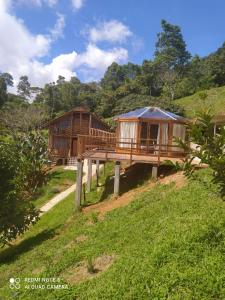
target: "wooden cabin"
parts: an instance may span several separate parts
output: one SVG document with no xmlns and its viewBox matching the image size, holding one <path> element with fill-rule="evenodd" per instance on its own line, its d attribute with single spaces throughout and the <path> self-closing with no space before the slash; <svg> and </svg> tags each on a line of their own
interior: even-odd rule
<svg viewBox="0 0 225 300">
<path fill-rule="evenodd" d="M 90 136 L 85 136 L 79 135 L 79 143 L 81 146 L 79 149 L 79 155 L 87 158 L 87 153 L 91 159 L 110 160 L 118 161 L 127 160 L 133 162 L 143 162 L 155 164 L 155 163 L 160 164 L 170 159 L 171 160 L 177 161 L 185 156 L 184 150 L 180 147 L 174 138 L 179 138 L 184 141 L 186 137 L 186 128 L 187 120 L 184 118 L 175 114 L 156 107 L 145 107 L 121 115 L 115 118 L 117 125 L 116 133 L 115 137 L 94 139 Z"/>
<path fill-rule="evenodd" d="M 133 153 L 140 154 L 146 154 L 153 155 L 159 152 L 161 156 L 182 157 L 184 154 L 182 149 L 177 144 L 174 138 L 179 138 L 185 141 L 186 131 L 186 126 L 187 120 L 184 118 L 168 111 L 166 111 L 158 107 L 145 107 L 121 115 L 116 118 L 117 122 L 118 122 L 116 135 L 118 142 L 116 146 L 116 151 L 119 153 L 124 153 L 129 152 L 132 148 Z"/>
<path fill-rule="evenodd" d="M 158 167 L 163 164 L 167 163 L 169 160 L 175 162 L 181 162 L 186 155 L 184 151 L 176 140 L 178 138 L 184 141 L 186 137 L 186 128 L 187 120 L 182 117 L 175 114 L 156 107 L 145 107 L 121 115 L 115 118 L 117 125 L 116 134 L 109 137 L 104 136 L 94 137 L 91 135 L 78 135 L 78 153 L 77 170 L 76 199 L 77 207 L 80 208 L 81 202 L 82 189 L 83 159 L 88 159 L 88 180 L 87 185 L 90 192 L 91 182 L 91 169 L 92 161 L 115 161 L 114 192 L 115 197 L 119 196 L 120 178 L 120 168 L 121 162 L 125 161 L 131 164 L 140 163 L 147 163 L 152 165 L 152 177 L 157 179 L 158 173 Z"/>
<path fill-rule="evenodd" d="M 95 114 L 91 113 L 89 109 L 82 107 L 78 107 L 60 116 L 49 122 L 48 129 L 49 127 L 49 143 L 48 147 L 51 156 L 60 159 L 66 159 L 77 156 L 77 146 L 78 134 L 96 136 L 109 136 L 111 135 L 109 126 L 104 122 Z"/>
</svg>

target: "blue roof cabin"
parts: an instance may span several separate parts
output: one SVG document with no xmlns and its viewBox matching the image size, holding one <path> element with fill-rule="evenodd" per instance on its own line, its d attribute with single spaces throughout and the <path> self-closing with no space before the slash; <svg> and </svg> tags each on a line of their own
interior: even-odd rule
<svg viewBox="0 0 225 300">
<path fill-rule="evenodd" d="M 184 152 L 177 144 L 174 139 L 176 137 L 185 141 L 187 120 L 184 118 L 171 112 L 164 110 L 158 107 L 144 107 L 118 116 L 114 119 L 118 122 L 116 135 L 118 142 L 116 148 L 116 152 L 124 153 L 132 151 L 137 154 L 156 155 L 170 157 L 180 157 L 184 156 Z"/>
<path fill-rule="evenodd" d="M 80 136 L 79 139 L 80 150 L 78 156 L 85 158 L 89 158 L 101 160 L 127 161 L 134 162 L 143 162 L 155 164 L 161 164 L 170 159 L 173 161 L 177 161 L 181 159 L 185 156 L 184 150 L 180 148 L 174 138 L 179 138 L 185 141 L 186 135 L 186 128 L 187 120 L 180 116 L 157 107 L 144 107 L 118 116 L 113 119 L 117 122 L 116 134 L 109 137 L 103 136 Z"/>
<path fill-rule="evenodd" d="M 119 194 L 120 178 L 120 165 L 122 161 L 129 161 L 130 163 L 147 163 L 152 165 L 152 177 L 156 179 L 158 172 L 158 166 L 165 163 L 169 160 L 176 162 L 180 162 L 185 155 L 184 151 L 177 143 L 174 139 L 176 137 L 185 140 L 186 136 L 186 128 L 187 120 L 184 118 L 175 114 L 156 107 L 145 107 L 121 115 L 116 117 L 117 125 L 116 133 L 109 136 L 103 135 L 96 136 L 90 135 L 86 136 L 79 135 L 78 138 L 78 178 L 76 192 L 76 197 L 77 205 L 80 206 L 82 186 L 82 161 L 84 158 L 88 159 L 90 167 L 92 161 L 115 161 L 114 194 L 117 198 Z M 90 191 L 91 182 L 91 170 L 88 174 L 89 179 L 87 185 Z"/>
</svg>

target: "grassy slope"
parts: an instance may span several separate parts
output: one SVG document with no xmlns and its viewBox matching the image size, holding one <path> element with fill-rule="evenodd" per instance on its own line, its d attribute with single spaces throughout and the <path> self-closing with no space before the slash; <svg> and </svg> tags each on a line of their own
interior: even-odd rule
<svg viewBox="0 0 225 300">
<path fill-rule="evenodd" d="M 35 198 L 34 203 L 37 207 L 41 206 L 59 193 L 75 183 L 76 176 L 75 175 L 75 171 L 69 170 L 64 170 L 63 167 L 54 167 L 50 174 L 50 179 L 47 184 L 38 191 L 36 199 Z"/>
<path fill-rule="evenodd" d="M 41 220 L 25 235 L 24 240 L 11 249 L 2 250 L 0 254 L 1 265 L 0 292 L 4 299 L 12 299 L 14 291 L 10 290 L 8 286 L 8 280 L 12 275 L 22 277 L 60 277 L 63 281 L 63 276 L 69 269 L 88 257 L 94 258 L 104 254 L 116 254 L 116 259 L 111 267 L 104 273 L 94 279 L 75 285 L 70 285 L 68 290 L 56 290 L 52 291 L 44 290 L 18 290 L 17 299 L 73 299 L 77 298 L 82 299 L 225 299 L 225 262 L 224 257 L 225 235 L 225 203 L 213 193 L 211 188 L 207 189 L 199 181 L 190 181 L 188 185 L 176 191 L 173 186 L 158 185 L 153 189 L 138 195 L 136 200 L 126 207 L 110 212 L 104 220 L 91 225 L 87 221 L 90 216 L 73 212 L 74 199 L 73 194 L 57 205 L 52 211 L 43 216 Z M 81 243 L 76 243 L 75 238 L 81 234 L 87 235 L 88 239 Z"/>
<path fill-rule="evenodd" d="M 203 92 L 206 92 L 208 96 L 205 100 L 201 100 L 198 94 L 199 93 L 197 93 L 193 95 L 176 100 L 175 99 L 175 103 L 183 107 L 189 117 L 194 117 L 199 110 L 211 107 L 213 112 L 216 113 L 225 113 L 225 87 L 220 87 L 218 88 L 213 88 Z"/>
</svg>

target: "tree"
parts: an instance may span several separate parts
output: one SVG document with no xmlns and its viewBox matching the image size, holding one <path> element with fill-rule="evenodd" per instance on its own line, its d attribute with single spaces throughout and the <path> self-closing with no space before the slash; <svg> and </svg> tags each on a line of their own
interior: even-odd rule
<svg viewBox="0 0 225 300">
<path fill-rule="evenodd" d="M 161 23 L 162 29 L 163 31 L 157 35 L 158 39 L 156 43 L 155 58 L 155 62 L 157 67 L 157 71 L 158 77 L 161 82 L 163 86 L 163 94 L 171 100 L 173 100 L 175 97 L 176 84 L 181 80 L 185 70 L 185 66 L 188 62 L 191 56 L 189 52 L 186 49 L 186 45 L 183 38 L 180 27 L 171 24 L 164 20 L 162 20 Z"/>
<path fill-rule="evenodd" d="M 13 77 L 8 73 L 0 73 L 0 107 L 5 103 L 6 103 L 8 99 L 7 88 L 9 86 L 13 86 Z"/>
<path fill-rule="evenodd" d="M 22 76 L 21 75 L 20 80 L 17 86 L 17 90 L 18 94 L 26 99 L 29 99 L 31 95 L 31 86 L 28 80 L 28 76 Z"/>
<path fill-rule="evenodd" d="M 109 89 L 114 90 L 123 84 L 125 78 L 121 66 L 119 65 L 115 62 L 113 62 L 108 68 L 104 75 L 104 76 L 101 81 L 101 86 L 105 89 Z"/>
<path fill-rule="evenodd" d="M 189 60 L 191 56 L 189 52 L 186 49 L 186 45 L 182 35 L 181 30 L 179 26 L 173 25 L 162 19 L 161 23 L 162 29 L 163 31 L 157 35 L 158 39 L 156 43 L 156 47 L 155 54 L 156 59 L 160 60 L 167 64 L 168 68 L 171 69 L 182 68 Z"/>
<path fill-rule="evenodd" d="M 30 224 L 34 224 L 38 219 L 39 212 L 32 203 L 32 197 L 35 193 L 38 187 L 40 187 L 47 181 L 47 170 L 46 165 L 48 161 L 47 158 L 47 149 L 46 142 L 40 133 L 31 132 L 25 135 L 19 135 L 13 139 L 9 137 L 1 140 L 0 143 L 0 223 L 0 244 L 4 245 L 9 243 L 19 235 L 25 232 L 28 228 Z"/>
<path fill-rule="evenodd" d="M 5 107 L 5 109 L 4 110 L 0 112 L 0 123 L 5 130 L 11 135 L 15 135 L 19 132 L 27 133 L 27 132 L 40 128 L 43 124 L 48 118 L 48 116 L 46 108 L 42 105 L 32 104 L 28 104 L 26 103 L 25 105 L 21 105 Z"/>
<path fill-rule="evenodd" d="M 210 110 L 207 111 L 199 113 L 195 123 L 189 125 L 188 128 L 189 137 L 187 142 L 183 142 L 179 139 L 177 140 L 181 147 L 185 150 L 188 155 L 185 161 L 181 166 L 187 176 L 193 176 L 194 172 L 196 168 L 192 163 L 193 158 L 199 158 L 201 164 L 207 164 L 213 171 L 213 182 L 218 185 L 220 194 L 223 199 L 225 199 L 225 151 L 224 153 L 225 145 L 225 130 L 222 125 L 216 133 L 214 131 L 214 126 L 213 121 L 214 115 L 210 113 Z M 197 147 L 193 148 L 191 146 L 192 143 L 197 145 Z"/>
</svg>

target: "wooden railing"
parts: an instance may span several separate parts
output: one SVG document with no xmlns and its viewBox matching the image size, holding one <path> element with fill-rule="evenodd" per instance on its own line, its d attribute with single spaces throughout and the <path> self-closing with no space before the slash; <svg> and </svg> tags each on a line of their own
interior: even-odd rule
<svg viewBox="0 0 225 300">
<path fill-rule="evenodd" d="M 115 135 L 115 133 L 110 132 L 94 128 L 90 128 L 90 135 L 93 136 L 98 137 L 109 138 L 113 138 L 117 137 Z"/>
<path fill-rule="evenodd" d="M 115 136 L 109 137 L 85 135 L 78 135 L 78 157 L 82 157 L 86 152 L 93 150 L 106 153 L 114 153 L 129 154 L 132 161 L 132 155 L 139 155 L 157 157 L 160 162 L 160 157 L 177 158 L 181 158 L 186 155 L 183 149 L 177 145 L 167 144 L 158 144 L 156 139 L 143 139 L 137 140 L 125 138 L 116 138 Z"/>
</svg>

